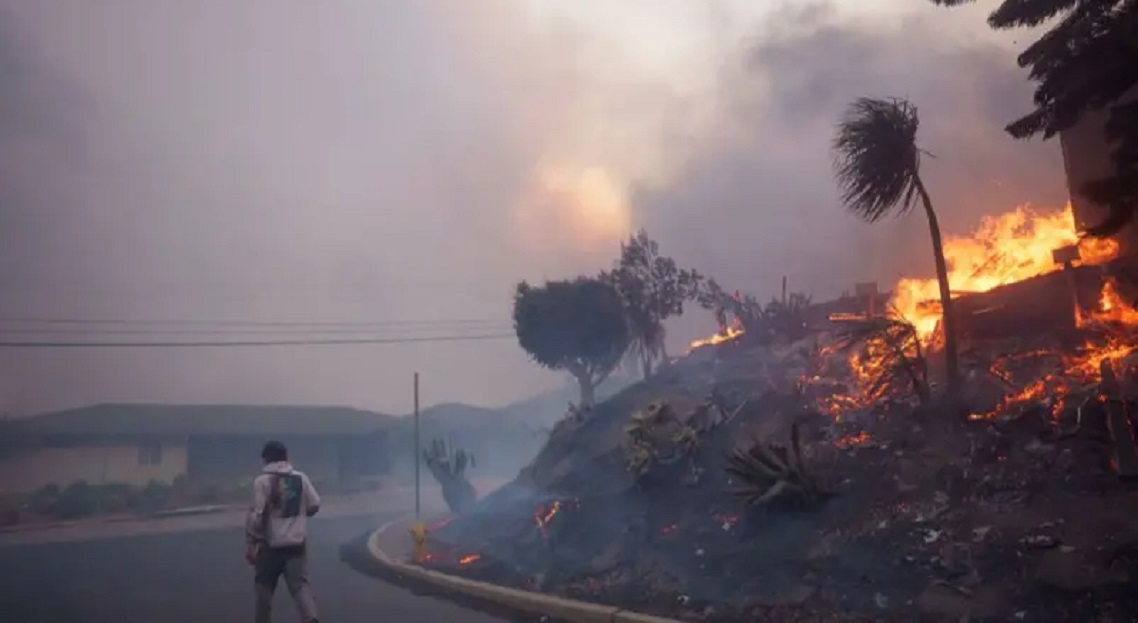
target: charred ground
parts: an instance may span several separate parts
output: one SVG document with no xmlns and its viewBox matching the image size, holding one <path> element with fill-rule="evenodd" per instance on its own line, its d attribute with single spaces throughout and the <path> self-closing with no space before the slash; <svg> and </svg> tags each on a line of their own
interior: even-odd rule
<svg viewBox="0 0 1138 623">
<path fill-rule="evenodd" d="M 879 353 L 868 370 L 872 341 L 884 336 L 869 330 L 851 356 L 836 331 L 817 332 L 793 344 L 754 346 L 741 339 L 700 350 L 586 412 L 567 414 L 535 461 L 511 484 L 479 503 L 474 511 L 434 529 L 435 548 L 428 565 L 469 577 L 694 620 L 862 620 L 1131 620 L 1138 612 L 1135 558 L 1138 553 L 1138 529 L 1129 518 L 1138 510 L 1138 496 L 1117 474 L 1107 404 L 1120 390 L 1087 370 L 1125 369 L 1126 327 L 1118 324 L 987 345 L 983 357 L 973 352 L 970 388 L 971 415 L 917 395 L 910 375 L 881 372 L 897 365 L 924 366 L 923 358 L 899 362 Z M 744 471 L 728 472 L 733 453 Z M 802 475 L 817 489 L 804 496 Z"/>
</svg>

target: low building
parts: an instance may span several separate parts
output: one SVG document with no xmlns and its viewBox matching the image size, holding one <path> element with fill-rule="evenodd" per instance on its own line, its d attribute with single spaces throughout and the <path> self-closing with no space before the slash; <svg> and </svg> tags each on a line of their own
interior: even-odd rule
<svg viewBox="0 0 1138 623">
<path fill-rule="evenodd" d="M 291 459 L 315 481 L 335 485 L 348 485 L 388 473 L 390 460 L 386 431 L 395 418 L 383 414 L 338 407 L 108 404 L 41 415 L 9 424 L 8 440 L 0 451 L 0 494 L 28 492 L 50 484 L 64 487 L 81 479 L 91 484 L 121 484 L 144 485 L 152 481 L 168 484 L 181 477 L 194 484 L 227 486 L 249 480 L 260 467 L 259 449 L 268 438 L 280 440 L 289 447 Z"/>
</svg>

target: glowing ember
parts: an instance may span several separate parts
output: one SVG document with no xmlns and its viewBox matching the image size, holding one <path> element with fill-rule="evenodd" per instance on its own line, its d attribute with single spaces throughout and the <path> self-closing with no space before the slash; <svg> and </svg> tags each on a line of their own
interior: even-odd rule
<svg viewBox="0 0 1138 623">
<path fill-rule="evenodd" d="M 678 531 L 679 527 L 678 523 L 672 523 L 662 527 L 659 531 L 660 535 L 665 536 L 673 534 Z"/>
<path fill-rule="evenodd" d="M 548 540 L 549 536 L 547 526 L 562 509 L 562 501 L 554 501 L 548 505 L 539 505 L 535 513 L 535 522 L 544 539 Z"/>
<path fill-rule="evenodd" d="M 863 446 L 867 444 L 872 440 L 868 432 L 862 431 L 858 433 L 844 436 L 835 441 L 835 446 L 843 449 Z"/>
<path fill-rule="evenodd" d="M 1117 282 L 1112 278 L 1106 280 L 1099 296 L 1098 309 L 1093 311 L 1086 317 L 1080 317 L 1080 325 L 1084 326 L 1095 325 L 1115 325 L 1138 326 L 1138 313 L 1133 306 L 1124 301 L 1118 292 Z"/>
<path fill-rule="evenodd" d="M 982 219 L 980 226 L 970 237 L 949 237 L 944 240 L 944 252 L 953 293 L 984 292 L 1000 286 L 1059 270 L 1052 256 L 1053 250 L 1072 245 L 1078 245 L 1082 264 L 1100 264 L 1115 257 L 1119 249 L 1117 242 L 1109 239 L 1079 238 L 1075 227 L 1072 211 L 1069 205 L 1061 211 L 1045 214 L 1024 206 L 1002 215 Z M 892 305 L 908 321 L 914 324 L 923 341 L 927 343 L 937 327 L 941 316 L 937 279 L 902 278 L 895 287 Z"/>
<path fill-rule="evenodd" d="M 481 559 L 483 557 L 479 554 L 469 554 L 458 559 L 458 565 L 468 565 Z"/>
</svg>

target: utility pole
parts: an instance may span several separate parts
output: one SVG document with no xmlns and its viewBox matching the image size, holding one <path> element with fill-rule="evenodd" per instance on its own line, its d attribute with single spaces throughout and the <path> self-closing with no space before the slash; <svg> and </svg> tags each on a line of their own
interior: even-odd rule
<svg viewBox="0 0 1138 623">
<path fill-rule="evenodd" d="M 414 418 L 414 450 L 413 450 L 415 470 L 414 469 L 415 487 L 415 516 L 417 520 L 420 516 L 420 470 L 421 456 L 420 433 L 419 400 L 419 373 L 415 372 L 413 378 L 414 406 L 413 416 Z"/>
</svg>

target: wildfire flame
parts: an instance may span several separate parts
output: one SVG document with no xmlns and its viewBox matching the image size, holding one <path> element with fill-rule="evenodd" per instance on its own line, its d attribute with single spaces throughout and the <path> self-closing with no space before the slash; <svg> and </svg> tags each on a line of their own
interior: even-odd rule
<svg viewBox="0 0 1138 623">
<path fill-rule="evenodd" d="M 943 245 L 952 294 L 985 292 L 997 287 L 1058 270 L 1062 267 L 1054 262 L 1052 251 L 1067 246 L 1078 245 L 1081 264 L 1099 264 L 1114 258 L 1119 250 L 1118 242 L 1108 239 L 1080 238 L 1076 229 L 1072 209 L 1069 203 L 1063 210 L 1044 214 L 1025 205 L 1002 215 L 984 217 L 976 231 L 971 236 L 946 238 Z M 891 303 L 901 316 L 914 325 L 923 341 L 927 342 L 940 322 L 939 286 L 936 279 L 902 278 L 896 285 Z"/>
<path fill-rule="evenodd" d="M 865 431 L 862 431 L 856 434 L 847 435 L 835 441 L 835 446 L 842 449 L 858 447 L 866 445 L 871 441 L 871 437 L 869 433 Z"/>
<path fill-rule="evenodd" d="M 548 540 L 549 536 L 547 526 L 562 509 L 562 502 L 558 500 L 548 505 L 539 505 L 534 516 L 536 524 L 544 539 Z"/>
<path fill-rule="evenodd" d="M 483 557 L 479 554 L 469 554 L 458 559 L 458 564 L 463 566 L 468 565 L 477 561 Z"/>
<path fill-rule="evenodd" d="M 1078 249 L 1078 263 L 1091 266 L 1109 261 L 1118 255 L 1119 243 L 1109 239 L 1079 238 L 1070 205 L 1061 210 L 1045 214 L 1024 206 L 999 216 L 985 217 L 971 237 L 948 237 L 943 245 L 953 296 L 988 291 L 997 287 L 1060 270 L 1052 251 L 1073 246 Z M 1096 310 L 1077 310 L 1079 325 L 1108 328 L 1108 337 L 1090 339 L 1074 353 L 1059 354 L 1044 350 L 1010 354 L 993 363 L 989 372 L 1006 383 L 1010 391 L 994 411 L 972 416 L 984 419 L 1012 411 L 1018 406 L 1049 401 L 1055 415 L 1065 409 L 1067 396 L 1076 386 L 1097 383 L 1102 362 L 1114 362 L 1132 352 L 1130 341 L 1117 336 L 1120 328 L 1138 327 L 1138 311 L 1121 297 L 1117 282 L 1107 279 L 1102 289 Z M 891 305 L 895 313 L 915 327 L 917 340 L 910 337 L 898 344 L 908 358 L 917 354 L 919 345 L 927 350 L 939 347 L 941 311 L 937 279 L 902 278 L 895 287 Z M 880 378 L 886 349 L 899 347 L 874 338 L 847 360 L 858 391 L 827 397 L 819 408 L 839 420 L 844 410 L 867 407 L 886 397 L 889 387 L 874 381 Z M 1027 358 L 1051 358 L 1050 371 L 1020 386 L 1015 383 L 1004 366 Z"/>
<path fill-rule="evenodd" d="M 739 320 L 737 318 L 732 324 L 724 327 L 718 332 L 707 338 L 695 340 L 691 344 L 689 348 L 689 352 L 701 347 L 714 345 L 732 341 L 743 335 L 745 332 Z"/>
</svg>

